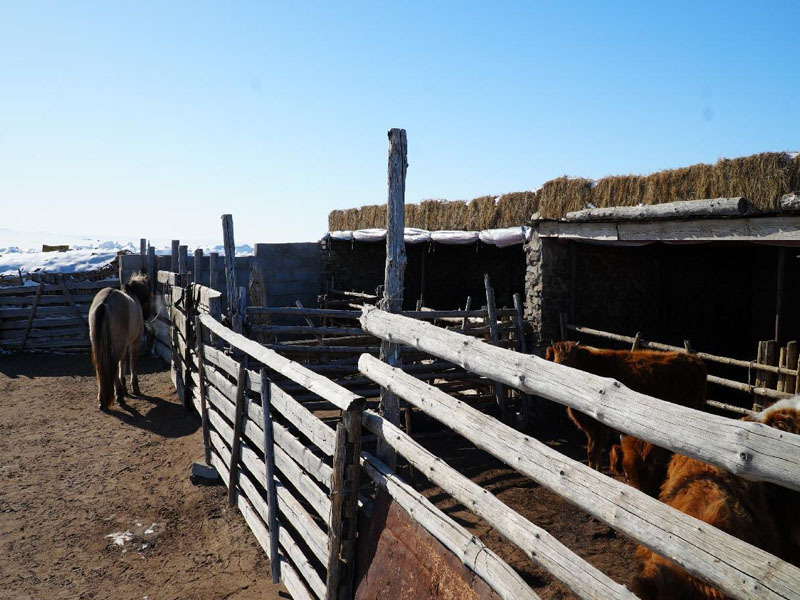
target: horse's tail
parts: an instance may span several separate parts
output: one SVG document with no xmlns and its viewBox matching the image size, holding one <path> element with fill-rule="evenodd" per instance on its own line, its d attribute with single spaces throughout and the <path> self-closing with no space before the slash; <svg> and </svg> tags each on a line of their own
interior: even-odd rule
<svg viewBox="0 0 800 600">
<path fill-rule="evenodd" d="M 107 408 L 111 405 L 114 393 L 115 369 L 115 364 L 113 347 L 108 320 L 108 307 L 103 303 L 98 306 L 92 314 L 93 316 L 91 327 L 92 337 L 91 341 L 93 361 L 97 375 L 99 391 L 99 401 L 102 408 Z"/>
</svg>

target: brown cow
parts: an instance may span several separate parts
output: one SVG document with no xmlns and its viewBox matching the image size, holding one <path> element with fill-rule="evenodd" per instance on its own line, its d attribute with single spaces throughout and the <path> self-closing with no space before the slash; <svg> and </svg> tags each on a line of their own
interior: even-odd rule
<svg viewBox="0 0 800 600">
<path fill-rule="evenodd" d="M 679 352 L 661 352 L 645 350 L 632 351 L 599 349 L 581 345 L 577 342 L 564 341 L 547 348 L 546 359 L 598 375 L 613 378 L 635 391 L 684 406 L 699 409 L 704 405 L 707 372 L 704 363 L 696 356 Z M 658 489 L 666 474 L 666 467 L 672 453 L 630 436 L 623 436 L 620 449 L 616 452 L 612 465 L 621 463 L 626 476 L 632 485 L 654 496 L 658 494 Z M 568 407 L 569 418 L 587 435 L 587 454 L 589 467 L 599 470 L 607 436 L 612 430 L 592 417 Z"/>
<path fill-rule="evenodd" d="M 796 514 L 800 502 L 800 493 L 767 483 L 746 481 L 720 468 L 676 453 L 669 464 L 667 480 L 663 484 L 660 500 L 681 511 L 706 522 L 742 540 L 800 566 L 800 515 Z M 717 589 L 693 577 L 674 563 L 640 545 L 636 555 L 642 562 L 641 572 L 634 581 L 632 591 L 644 600 L 663 600 L 679 598 L 689 600 L 718 600 L 729 598 Z M 800 434 L 800 395 L 776 404 L 747 420 L 754 420 L 791 433 Z"/>
</svg>

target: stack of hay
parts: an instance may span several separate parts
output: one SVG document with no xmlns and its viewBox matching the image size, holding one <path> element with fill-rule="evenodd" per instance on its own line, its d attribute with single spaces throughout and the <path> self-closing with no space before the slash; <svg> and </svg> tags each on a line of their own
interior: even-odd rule
<svg viewBox="0 0 800 600">
<path fill-rule="evenodd" d="M 725 197 L 746 197 L 752 209 L 776 213 L 781 195 L 800 190 L 800 155 L 781 152 L 760 154 L 734 159 L 722 159 L 713 165 L 705 164 L 658 172 L 647 176 L 609 176 L 598 181 L 582 178 L 561 177 L 547 182 L 539 190 L 476 198 L 470 202 L 462 201 L 427 200 L 417 204 L 406 204 L 406 226 L 429 230 L 460 230 L 475 231 L 524 225 L 535 211 L 545 218 L 562 218 L 569 212 L 591 207 L 651 205 L 673 201 Z M 386 227 L 386 205 L 374 205 L 360 208 L 332 211 L 329 216 L 329 231 L 339 231 Z"/>
</svg>

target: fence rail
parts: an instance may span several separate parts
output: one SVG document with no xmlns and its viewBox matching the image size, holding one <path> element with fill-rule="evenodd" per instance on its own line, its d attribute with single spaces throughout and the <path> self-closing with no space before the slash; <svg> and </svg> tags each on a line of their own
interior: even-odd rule
<svg viewBox="0 0 800 600">
<path fill-rule="evenodd" d="M 670 557 L 690 573 L 712 583 L 734 598 L 798 598 L 800 569 L 589 468 L 463 404 L 439 390 L 365 355 L 359 361 L 360 371 L 501 460 L 658 553 Z M 506 351 L 458 334 L 373 308 L 364 308 L 361 322 L 364 329 L 384 339 L 412 346 L 519 389 L 571 406 L 613 427 L 668 448 L 717 464 L 750 478 L 771 481 L 799 491 L 800 483 L 796 476 L 800 462 L 800 436 L 780 432 L 760 424 L 734 421 L 666 403 L 628 390 L 617 382 L 536 358 Z M 679 433 L 671 423 L 681 423 Z"/>
</svg>

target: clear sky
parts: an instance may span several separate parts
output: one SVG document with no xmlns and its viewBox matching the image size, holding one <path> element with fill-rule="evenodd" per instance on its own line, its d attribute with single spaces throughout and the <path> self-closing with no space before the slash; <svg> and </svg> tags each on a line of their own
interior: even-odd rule
<svg viewBox="0 0 800 600">
<path fill-rule="evenodd" d="M 598 178 L 610 174 L 639 173 L 765 151 L 800 150 L 800 70 L 797 47 L 800 2 L 563 2 L 545 3 L 345 2 L 42 2 L 0 0 L 0 227 L 107 236 L 221 240 L 220 214 L 234 214 L 237 243 L 317 240 L 326 230 L 329 210 L 386 202 L 387 129 L 406 127 L 410 146 L 406 202 L 432 198 L 462 199 L 540 187 L 544 181 L 565 174 Z"/>
</svg>

